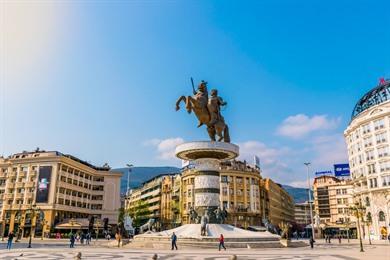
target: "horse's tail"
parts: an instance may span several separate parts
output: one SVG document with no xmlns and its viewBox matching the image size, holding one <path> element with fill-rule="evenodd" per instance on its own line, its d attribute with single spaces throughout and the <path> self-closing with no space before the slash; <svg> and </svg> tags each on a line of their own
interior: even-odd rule
<svg viewBox="0 0 390 260">
<path fill-rule="evenodd" d="M 224 142 L 226 142 L 230 143 L 230 137 L 228 125 L 225 125 L 224 132 Z"/>
</svg>

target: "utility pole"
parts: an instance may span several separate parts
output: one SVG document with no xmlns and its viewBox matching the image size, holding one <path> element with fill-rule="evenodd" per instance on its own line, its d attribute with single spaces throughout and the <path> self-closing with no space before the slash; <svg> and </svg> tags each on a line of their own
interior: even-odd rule
<svg viewBox="0 0 390 260">
<path fill-rule="evenodd" d="M 314 226 L 313 215 L 311 199 L 311 186 L 309 172 L 309 168 L 311 163 L 309 162 L 305 162 L 304 164 L 307 168 L 307 172 L 308 190 L 309 203 L 310 211 L 311 225 L 312 233 L 312 237 L 314 240 Z"/>
</svg>

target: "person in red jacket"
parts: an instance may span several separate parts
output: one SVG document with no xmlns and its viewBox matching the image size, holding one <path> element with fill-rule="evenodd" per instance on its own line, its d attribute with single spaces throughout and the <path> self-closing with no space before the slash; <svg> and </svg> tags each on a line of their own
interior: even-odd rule
<svg viewBox="0 0 390 260">
<path fill-rule="evenodd" d="M 223 247 L 225 251 L 226 249 L 226 247 L 224 245 L 224 237 L 222 233 L 219 238 L 219 250 L 220 252 L 222 246 Z"/>
</svg>

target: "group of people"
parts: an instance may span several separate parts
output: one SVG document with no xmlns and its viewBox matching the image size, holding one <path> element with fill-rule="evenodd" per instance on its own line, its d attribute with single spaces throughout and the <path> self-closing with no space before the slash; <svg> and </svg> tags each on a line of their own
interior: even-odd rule
<svg viewBox="0 0 390 260">
<path fill-rule="evenodd" d="M 82 245 L 85 242 L 86 245 L 89 245 L 92 239 L 92 236 L 90 232 L 84 233 L 83 231 L 80 235 L 79 233 L 75 234 L 72 232 L 69 233 L 70 244 L 70 248 L 74 248 L 75 243 L 76 241 L 81 243 Z M 59 238 L 62 236 L 58 235 L 60 236 L 55 236 Z"/>
<path fill-rule="evenodd" d="M 178 250 L 177 243 L 177 236 L 174 231 L 171 236 L 171 250 L 175 250 L 174 249 Z M 219 251 L 220 251 L 222 247 L 225 251 L 226 249 L 226 248 L 224 244 L 224 238 L 223 234 L 220 234 L 219 241 L 219 247 L 218 245 Z"/>
</svg>

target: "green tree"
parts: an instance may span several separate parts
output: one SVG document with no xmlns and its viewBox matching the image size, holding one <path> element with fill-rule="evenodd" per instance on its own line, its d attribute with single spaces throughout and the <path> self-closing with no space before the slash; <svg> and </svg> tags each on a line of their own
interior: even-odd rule
<svg viewBox="0 0 390 260">
<path fill-rule="evenodd" d="M 139 226 L 145 223 L 149 217 L 151 213 L 151 212 L 149 209 L 148 204 L 141 200 L 139 200 L 135 206 L 129 210 L 129 214 L 133 220 L 133 226 Z"/>
</svg>

